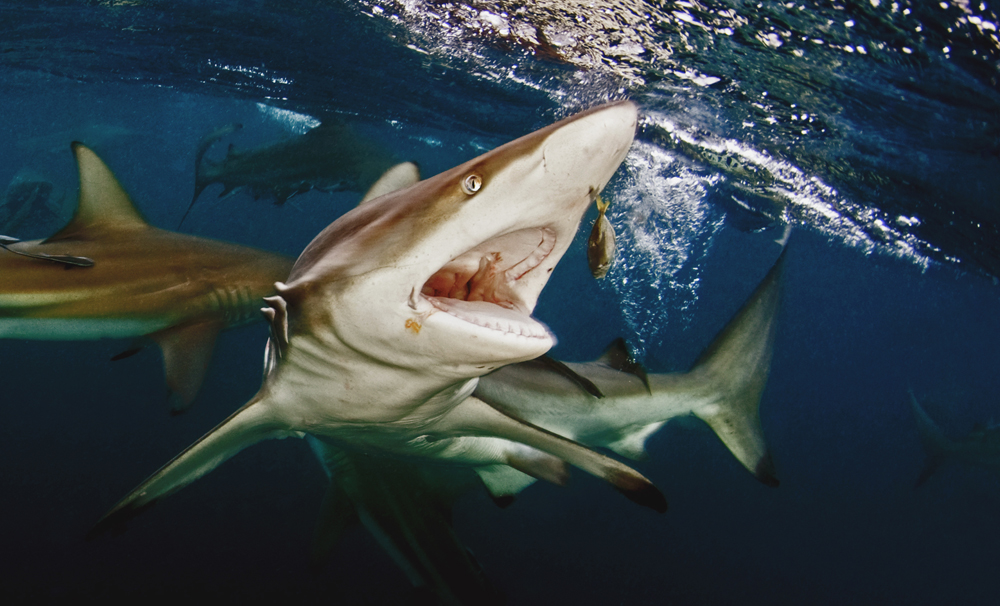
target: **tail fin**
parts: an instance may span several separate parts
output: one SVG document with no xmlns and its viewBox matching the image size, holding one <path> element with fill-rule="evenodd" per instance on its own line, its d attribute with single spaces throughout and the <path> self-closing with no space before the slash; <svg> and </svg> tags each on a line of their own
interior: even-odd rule
<svg viewBox="0 0 1000 606">
<path fill-rule="evenodd" d="M 773 462 L 764 439 L 759 416 L 759 402 L 769 374 L 785 255 L 784 251 L 765 278 L 736 315 L 701 355 L 688 375 L 691 379 L 707 385 L 715 395 L 712 404 L 701 407 L 693 413 L 708 424 L 732 453 L 759 481 L 769 486 L 778 486 Z"/>
<path fill-rule="evenodd" d="M 147 479 L 112 508 L 88 533 L 88 538 L 93 538 L 109 530 L 120 527 L 129 519 L 137 515 L 160 499 L 178 490 L 204 475 L 245 448 L 264 439 L 285 437 L 296 435 L 274 419 L 263 399 L 258 395 Z"/>
<path fill-rule="evenodd" d="M 232 123 L 214 130 L 203 138 L 196 149 L 195 164 L 195 184 L 193 196 L 188 208 L 185 212 L 178 226 L 180 227 L 192 209 L 195 202 L 203 190 L 212 183 L 212 180 L 204 175 L 203 161 L 204 157 L 210 147 L 223 138 L 230 135 L 242 129 L 242 125 L 238 123 Z"/>
<path fill-rule="evenodd" d="M 925 465 L 913 488 L 918 488 L 928 480 L 944 461 L 951 445 L 950 441 L 933 421 L 920 405 L 911 390 L 910 397 L 912 409 L 921 441 L 927 454 Z"/>
</svg>

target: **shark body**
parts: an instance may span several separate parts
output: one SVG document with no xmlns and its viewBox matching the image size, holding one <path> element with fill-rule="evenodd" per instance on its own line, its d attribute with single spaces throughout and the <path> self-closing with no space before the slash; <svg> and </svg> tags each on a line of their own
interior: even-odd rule
<svg viewBox="0 0 1000 606">
<path fill-rule="evenodd" d="M 910 396 L 912 409 L 922 443 L 927 453 L 927 459 L 923 469 L 915 484 L 917 488 L 925 483 L 944 463 L 955 463 L 981 467 L 994 470 L 1000 470 L 1000 426 L 995 425 L 978 427 L 961 439 L 951 439 L 936 425 L 911 392 Z"/>
<path fill-rule="evenodd" d="M 631 459 L 645 458 L 645 441 L 672 418 L 692 415 L 706 422 L 741 464 L 766 486 L 778 486 L 774 465 L 764 439 L 759 416 L 760 399 L 768 377 L 779 301 L 784 257 L 783 253 L 747 302 L 704 351 L 690 371 L 679 373 L 648 373 L 632 359 L 623 340 L 616 340 L 598 360 L 585 363 L 560 362 L 546 358 L 505 366 L 480 379 L 474 395 L 500 410 L 587 446 L 606 448 Z M 510 469 L 498 468 L 491 471 L 508 477 L 510 494 L 519 490 L 518 475 L 527 484 L 534 480 Z"/>
<path fill-rule="evenodd" d="M 144 482 L 112 509 L 95 530 L 99 531 L 198 478 L 240 450 L 262 439 L 309 435 L 346 449 L 453 462 L 473 466 L 508 465 L 536 477 L 564 484 L 567 462 L 608 481 L 634 501 L 664 512 L 667 502 L 648 480 L 624 464 L 502 412 L 471 396 L 479 377 L 501 366 L 542 356 L 555 342 L 546 327 L 529 316 L 550 274 L 571 243 L 585 211 L 612 176 L 630 148 L 637 121 L 637 108 L 628 101 L 589 110 L 523 137 L 439 175 L 359 205 L 323 230 L 298 258 L 286 284 L 276 284 L 279 295 L 268 299 L 272 333 L 266 355 L 268 372 L 256 397 Z"/>
<path fill-rule="evenodd" d="M 328 120 L 303 134 L 253 149 L 240 150 L 230 147 L 224 159 L 215 162 L 204 157 L 207 151 L 221 138 L 239 130 L 242 126 L 235 124 L 220 128 L 206 136 L 199 145 L 196 156 L 195 200 L 205 188 L 214 183 L 222 183 L 223 189 L 221 196 L 242 188 L 256 198 L 269 197 L 280 205 L 294 195 L 316 189 L 327 191 L 345 190 L 363 192 L 396 162 L 390 153 L 356 134 L 346 125 L 334 120 Z"/>
<path fill-rule="evenodd" d="M 78 209 L 67 226 L 48 239 L 13 243 L 0 253 L 0 338 L 60 340 L 149 337 L 158 343 L 163 351 L 172 410 L 179 411 L 191 403 L 202 381 L 218 331 L 257 320 L 260 299 L 274 292 L 273 282 L 287 276 L 294 261 L 288 257 L 244 246 L 157 229 L 147 224 L 106 164 L 87 147 L 73 143 L 81 182 Z M 22 255 L 92 259 L 94 266 L 69 268 L 64 264 Z"/>
<path fill-rule="evenodd" d="M 645 440 L 671 419 L 691 415 L 705 420 L 735 456 L 763 485 L 778 486 L 774 466 L 762 434 L 758 408 L 769 370 L 780 295 L 784 252 L 752 295 L 706 349 L 692 369 L 684 373 L 647 373 L 632 360 L 621 339 L 617 341 L 595 362 L 572 363 L 543 358 L 505 366 L 481 378 L 473 395 L 497 408 L 589 446 L 607 448 L 632 459 L 643 457 Z M 331 551 L 348 526 L 361 523 L 415 586 L 431 591 L 444 604 L 489 603 L 497 591 L 462 544 L 450 522 L 450 505 L 462 494 L 482 486 L 452 467 L 417 464 L 347 452 L 320 441 L 310 442 L 330 479 L 313 543 L 314 560 Z M 509 467 L 476 470 L 493 480 L 487 484 L 500 505 L 535 480 Z"/>
</svg>

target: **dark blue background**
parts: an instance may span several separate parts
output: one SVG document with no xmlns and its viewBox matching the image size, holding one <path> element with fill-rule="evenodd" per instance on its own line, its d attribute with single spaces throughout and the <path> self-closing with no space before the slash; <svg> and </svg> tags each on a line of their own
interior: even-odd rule
<svg viewBox="0 0 1000 606">
<path fill-rule="evenodd" d="M 650 458 L 636 466 L 667 494 L 671 511 L 661 516 L 640 508 L 580 471 L 567 488 L 533 485 L 506 511 L 473 493 L 456 506 L 456 528 L 491 578 L 515 604 L 741 604 L 995 603 L 1000 530 L 1000 479 L 987 470 L 949 466 L 914 491 L 924 456 L 906 397 L 911 388 L 950 436 L 965 435 L 975 423 L 998 418 L 996 344 L 1000 338 L 996 283 L 973 262 L 925 264 L 855 244 L 850 234 L 800 218 L 791 240 L 773 365 L 760 410 L 782 486 L 768 490 L 745 472 L 704 425 L 687 419 L 671 423 L 649 441 Z M 129 345 L 121 342 L 0 342 L 0 598 L 33 601 L 98 596 L 113 602 L 167 596 L 255 601 L 324 600 L 346 604 L 383 604 L 411 598 L 407 581 L 363 531 L 350 534 L 322 571 L 308 570 L 308 546 L 326 479 L 305 444 L 293 439 L 256 445 L 135 520 L 123 535 L 85 543 L 84 534 L 117 499 L 249 398 L 258 388 L 266 328 L 260 324 L 223 334 L 195 408 L 177 419 L 167 415 L 160 358 L 154 347 L 115 364 L 108 360 Z M 108 162 L 152 224 L 173 230 L 191 198 L 194 148 L 203 135 L 224 123 L 244 122 L 237 145 L 247 148 L 287 132 L 258 102 L 293 106 L 307 113 L 324 104 L 360 114 L 360 129 L 433 174 L 562 115 L 553 100 L 537 90 L 480 86 L 470 74 L 434 70 L 399 48 L 358 45 L 374 25 L 333 8 L 322 24 L 342 23 L 323 37 L 307 24 L 317 13 L 289 9 L 281 22 L 268 21 L 269 9 L 239 3 L 244 45 L 222 45 L 204 25 L 235 13 L 161 13 L 152 39 L 123 34 L 129 14 L 94 2 L 75 8 L 77 18 L 103 27 L 78 30 L 62 47 L 31 42 L 70 29 L 66 14 L 54 3 L 46 10 L 0 12 L 13 32 L 0 63 L 0 186 L 27 168 L 73 198 L 77 181 L 68 142 L 82 138 Z M 774 232 L 746 233 L 725 225 L 715 236 L 703 258 L 696 259 L 697 296 L 691 308 L 655 307 L 655 292 L 636 291 L 662 325 L 643 349 L 651 372 L 684 371 L 742 303 L 778 255 Z M 217 200 L 218 186 L 204 194 L 184 230 L 295 254 L 323 227 L 355 204 L 357 194 L 305 193 L 281 207 L 240 194 Z M 592 360 L 618 335 L 637 339 L 617 291 L 589 276 L 584 258 L 585 228 L 548 285 L 536 313 L 560 338 L 554 355 L 566 360 Z M 293 85 L 211 83 L 192 56 L 198 52 L 232 65 L 259 65 L 295 80 Z M 963 176 L 961 161 L 938 177 L 971 192 L 983 170 Z M 877 193 L 859 176 L 852 202 L 877 206 Z M 897 124 L 859 134 L 875 147 Z M 978 210 L 995 210 L 996 190 L 986 189 Z M 921 140 L 919 124 L 905 124 L 905 139 Z M 336 44 L 349 58 L 331 68 Z M 638 252 L 625 248 L 621 257 L 640 264 Z"/>
</svg>

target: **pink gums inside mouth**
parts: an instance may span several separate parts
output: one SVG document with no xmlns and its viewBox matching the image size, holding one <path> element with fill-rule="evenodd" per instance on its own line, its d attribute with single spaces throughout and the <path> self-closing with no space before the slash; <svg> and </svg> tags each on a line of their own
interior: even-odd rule
<svg viewBox="0 0 1000 606">
<path fill-rule="evenodd" d="M 436 308 L 468 322 L 496 330 L 527 336 L 548 337 L 548 332 L 530 317 L 522 298 L 518 295 L 518 280 L 540 265 L 555 248 L 555 232 L 545 228 L 533 228 L 507 234 L 483 244 L 455 258 L 439 270 L 423 285 L 421 292 Z M 512 264 L 508 259 L 517 259 Z"/>
</svg>

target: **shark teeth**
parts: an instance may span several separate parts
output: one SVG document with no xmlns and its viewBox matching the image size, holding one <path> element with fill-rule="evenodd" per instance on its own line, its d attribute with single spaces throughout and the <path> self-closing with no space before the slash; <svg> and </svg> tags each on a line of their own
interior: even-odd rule
<svg viewBox="0 0 1000 606">
<path fill-rule="evenodd" d="M 464 301 L 456 299 L 433 297 L 427 297 L 428 301 L 437 309 L 465 322 L 502 333 L 528 338 L 551 339 L 551 335 L 545 326 L 528 316 L 516 310 L 489 303 Z"/>
</svg>

